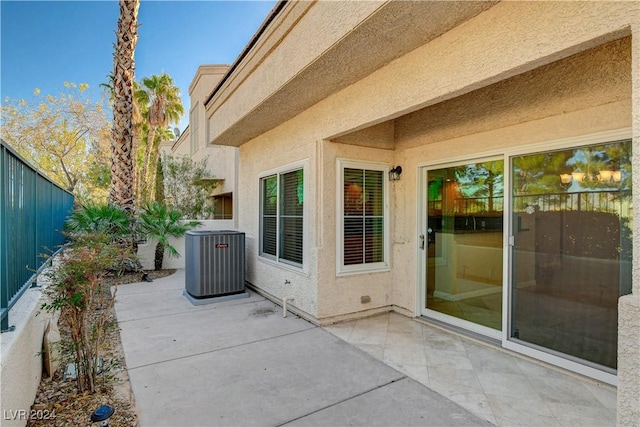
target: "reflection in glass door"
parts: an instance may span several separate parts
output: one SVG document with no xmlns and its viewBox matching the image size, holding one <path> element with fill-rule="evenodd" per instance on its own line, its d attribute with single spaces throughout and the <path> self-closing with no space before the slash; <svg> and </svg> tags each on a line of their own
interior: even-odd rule
<svg viewBox="0 0 640 427">
<path fill-rule="evenodd" d="M 511 257 L 511 312 L 509 340 L 601 368 L 615 370 L 617 360 L 617 302 L 620 295 L 631 293 L 631 191 L 630 140 L 520 156 L 512 158 L 512 227 L 513 245 Z"/>
<path fill-rule="evenodd" d="M 504 169 L 502 159 L 429 170 L 426 171 L 426 231 L 425 235 L 426 271 L 425 314 L 435 316 L 441 314 L 495 330 L 502 330 L 503 238 L 503 184 Z"/>
</svg>

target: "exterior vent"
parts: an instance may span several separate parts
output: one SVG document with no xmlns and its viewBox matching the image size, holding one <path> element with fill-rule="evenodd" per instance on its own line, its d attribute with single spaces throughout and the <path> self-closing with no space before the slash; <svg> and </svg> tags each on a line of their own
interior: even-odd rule
<svg viewBox="0 0 640 427">
<path fill-rule="evenodd" d="M 233 231 L 187 231 L 185 238 L 185 290 L 191 297 L 199 298 L 217 297 L 236 294 L 245 292 L 245 233 Z"/>
</svg>

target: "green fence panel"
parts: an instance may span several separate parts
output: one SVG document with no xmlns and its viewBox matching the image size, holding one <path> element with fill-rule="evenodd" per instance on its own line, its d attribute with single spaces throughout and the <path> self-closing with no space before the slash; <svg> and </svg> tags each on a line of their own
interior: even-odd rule
<svg viewBox="0 0 640 427">
<path fill-rule="evenodd" d="M 58 186 L 38 171 L 0 139 L 1 144 L 0 149 L 0 318 L 2 331 L 10 330 L 9 321 L 9 311 L 33 282 L 38 272 L 51 255 L 65 243 L 65 238 L 61 231 L 66 220 L 73 208 L 74 198 L 72 194 Z"/>
</svg>

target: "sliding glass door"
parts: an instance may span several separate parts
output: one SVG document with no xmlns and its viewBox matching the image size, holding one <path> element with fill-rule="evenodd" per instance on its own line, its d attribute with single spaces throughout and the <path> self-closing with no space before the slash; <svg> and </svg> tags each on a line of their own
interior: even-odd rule
<svg viewBox="0 0 640 427">
<path fill-rule="evenodd" d="M 516 156 L 511 161 L 511 216 L 513 243 L 511 261 L 511 311 L 509 340 L 605 370 L 615 371 L 617 356 L 617 304 L 619 296 L 631 292 L 631 224 L 632 218 L 631 191 L 630 140 L 555 151 Z"/>
<path fill-rule="evenodd" d="M 425 254 L 426 289 L 424 293 L 424 314 L 473 329 L 478 325 L 481 333 L 490 330 L 501 331 L 502 317 L 503 263 L 503 239 L 504 173 L 503 160 L 489 160 L 424 170 L 425 207 L 424 232 L 421 243 Z"/>
<path fill-rule="evenodd" d="M 503 346 L 612 383 L 617 365 L 617 305 L 619 297 L 631 292 L 632 238 L 631 165 L 631 140 L 624 140 L 584 145 L 554 145 L 548 150 L 440 166 L 422 168 L 420 232 L 419 239 L 421 261 L 421 315 L 500 340 Z"/>
</svg>

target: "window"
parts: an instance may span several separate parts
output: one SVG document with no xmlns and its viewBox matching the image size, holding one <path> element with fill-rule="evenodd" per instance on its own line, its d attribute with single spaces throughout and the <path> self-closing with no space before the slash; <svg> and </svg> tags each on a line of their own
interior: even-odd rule
<svg viewBox="0 0 640 427">
<path fill-rule="evenodd" d="M 356 163 L 344 161 L 339 161 L 338 206 L 338 273 L 384 270 L 388 269 L 388 222 L 387 183 L 386 176 L 389 168 L 385 165 Z"/>
<path fill-rule="evenodd" d="M 275 261 L 299 267 L 303 267 L 303 249 L 304 243 L 303 239 L 304 223 L 304 172 L 302 168 L 274 174 L 262 178 L 260 186 L 261 198 L 260 251 L 261 256 Z"/>
<path fill-rule="evenodd" d="M 228 193 L 220 195 L 213 196 L 212 200 L 213 210 L 213 219 L 218 220 L 229 220 L 233 219 L 233 197 L 232 193 Z"/>
<path fill-rule="evenodd" d="M 190 129 L 190 154 L 192 155 L 198 151 L 198 131 L 199 127 L 198 118 L 198 103 L 192 110 L 191 108 L 190 115 L 190 121 L 189 125 Z"/>
</svg>

